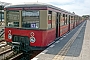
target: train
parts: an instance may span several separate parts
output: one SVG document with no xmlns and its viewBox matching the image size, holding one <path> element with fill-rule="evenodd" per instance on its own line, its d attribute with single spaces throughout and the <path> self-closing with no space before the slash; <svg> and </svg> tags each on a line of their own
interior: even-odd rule
<svg viewBox="0 0 90 60">
<path fill-rule="evenodd" d="M 16 51 L 27 52 L 35 50 L 42 50 L 49 46 L 51 43 L 64 35 L 73 29 L 85 20 L 81 17 L 82 16 L 76 15 L 73 11 L 73 13 L 70 12 L 57 7 L 49 4 L 41 3 L 37 2 L 39 3 L 32 3 L 24 4 L 20 4 L 7 6 L 4 8 L 4 12 L 5 28 L 5 39 L 7 42 L 7 43 L 11 45 L 13 50 Z"/>
</svg>

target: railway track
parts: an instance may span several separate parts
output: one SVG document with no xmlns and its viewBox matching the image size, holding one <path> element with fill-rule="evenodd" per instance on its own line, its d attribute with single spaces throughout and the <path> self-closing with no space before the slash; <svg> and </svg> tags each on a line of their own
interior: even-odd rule
<svg viewBox="0 0 90 60">
<path fill-rule="evenodd" d="M 13 52 L 10 45 L 7 45 L 7 43 L 3 41 L 2 42 L 0 42 L 0 60 L 9 60 L 9 59 L 11 60 L 17 57 L 16 56 L 18 57 L 18 56 L 20 56 L 20 54 L 19 55 L 16 55 L 16 53 L 14 51 Z M 12 56 L 13 58 L 11 58 Z M 15 57 L 14 57 L 15 56 Z"/>
<path fill-rule="evenodd" d="M 8 44 L 4 41 L 0 42 L 0 48 L 6 46 Z"/>
<path fill-rule="evenodd" d="M 2 60 L 6 59 L 7 56 L 10 56 L 10 53 L 13 51 L 10 49 L 8 49 L 0 53 L 0 60 Z"/>
<path fill-rule="evenodd" d="M 24 53 L 20 53 L 18 54 L 17 54 L 8 59 L 9 60 L 15 60 Z"/>
<path fill-rule="evenodd" d="M 11 48 L 11 46 L 6 44 L 8 43 L 4 41 L 0 42 L 0 55 L 1 53 L 2 52 Z"/>
<path fill-rule="evenodd" d="M 0 52 L 0 56 L 12 50 L 10 49 L 8 49 L 2 52 Z"/>
<path fill-rule="evenodd" d="M 4 39 L 4 30 L 3 28 L 0 32 L 0 60 L 13 60 L 19 56 L 23 54 L 21 53 L 18 54 L 13 51 L 12 50 L 10 45 L 7 45 L 6 41 Z"/>
<path fill-rule="evenodd" d="M 2 60 L 4 59 L 3 56 L 6 56 L 4 55 L 11 51 L 11 46 L 9 44 L 8 46 L 5 40 L 0 40 L 0 60 Z"/>
<path fill-rule="evenodd" d="M 7 45 L 2 45 L 2 47 L 0 47 L 0 56 L 10 51 L 11 51 L 11 46 Z"/>
<path fill-rule="evenodd" d="M 0 60 L 14 60 L 19 57 L 19 56 L 23 54 L 24 53 L 18 53 L 18 54 L 10 49 L 6 50 L 0 53 Z"/>
</svg>

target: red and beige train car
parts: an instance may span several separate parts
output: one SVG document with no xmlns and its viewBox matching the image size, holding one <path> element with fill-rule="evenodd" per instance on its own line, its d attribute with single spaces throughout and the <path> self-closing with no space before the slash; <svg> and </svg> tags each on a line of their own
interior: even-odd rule
<svg viewBox="0 0 90 60">
<path fill-rule="evenodd" d="M 69 31 L 73 29 L 74 28 L 83 21 L 81 17 L 79 16 L 59 8 L 48 4 L 36 3 L 31 3 L 33 4 L 29 4 L 13 5 L 5 7 L 4 11 L 5 21 L 5 40 L 11 44 L 12 45 L 12 49 L 16 50 L 17 51 L 22 51 L 27 52 L 33 50 L 41 50 L 46 47 L 54 41 L 55 39 L 60 37 L 67 33 Z"/>
</svg>

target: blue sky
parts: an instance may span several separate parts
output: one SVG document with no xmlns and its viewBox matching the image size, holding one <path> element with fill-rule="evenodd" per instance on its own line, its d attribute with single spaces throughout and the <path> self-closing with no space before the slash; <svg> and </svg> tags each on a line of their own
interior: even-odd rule
<svg viewBox="0 0 90 60">
<path fill-rule="evenodd" d="M 51 4 L 60 8 L 71 12 L 75 12 L 76 14 L 81 16 L 84 15 L 89 15 L 90 13 L 90 0 L 38 0 L 38 2 L 47 3 L 47 4 Z M 6 2 L 14 4 L 18 4 L 30 2 L 37 2 L 37 0 L 21 0 L 23 1 L 19 0 L 1 0 L 1 2 Z"/>
</svg>

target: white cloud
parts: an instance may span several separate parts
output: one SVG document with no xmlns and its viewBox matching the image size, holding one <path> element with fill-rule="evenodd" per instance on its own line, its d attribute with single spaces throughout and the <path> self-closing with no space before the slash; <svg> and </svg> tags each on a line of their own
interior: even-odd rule
<svg viewBox="0 0 90 60">
<path fill-rule="evenodd" d="M 79 0 L 74 0 L 73 2 L 68 4 L 69 3 L 64 3 L 60 5 L 57 4 L 57 6 L 63 9 L 71 12 L 75 12 L 77 14 L 81 16 L 84 15 L 88 15 L 89 14 L 90 16 L 90 11 L 89 13 L 90 9 L 90 2 L 89 4 L 90 0 L 83 0 L 79 1 L 81 0 L 77 1 Z"/>
<path fill-rule="evenodd" d="M 90 0 L 21 0 L 23 1 L 19 0 L 1 0 L 2 2 L 6 2 L 14 4 L 19 4 L 25 2 L 38 2 L 36 1 L 41 2 L 43 2 L 48 4 L 52 4 L 53 5 L 61 8 L 65 10 L 73 12 L 73 11 L 77 14 L 81 15 L 86 14 L 90 14 L 89 10 L 90 11 L 89 7 L 90 9 Z"/>
<path fill-rule="evenodd" d="M 62 3 L 67 3 L 75 1 L 73 0 L 45 0 L 47 1 L 41 0 L 21 0 L 23 1 L 19 0 L 0 0 L 3 2 L 9 2 L 14 4 L 26 2 L 38 2 L 36 1 L 41 2 L 47 3 L 50 2 L 56 2 L 59 3 L 57 2 Z"/>
</svg>

